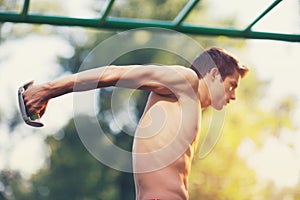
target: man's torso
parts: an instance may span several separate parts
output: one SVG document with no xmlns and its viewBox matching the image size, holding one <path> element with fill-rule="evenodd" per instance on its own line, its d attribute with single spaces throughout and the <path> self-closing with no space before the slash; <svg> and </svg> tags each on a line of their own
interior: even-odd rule
<svg viewBox="0 0 300 200">
<path fill-rule="evenodd" d="M 133 161 L 135 176 L 137 199 L 152 199 L 156 198 L 161 199 L 188 199 L 187 187 L 188 176 L 192 159 L 195 151 L 201 115 L 201 108 L 198 100 L 186 97 L 177 98 L 174 96 L 162 96 L 151 92 L 147 105 L 136 132 L 133 148 Z"/>
</svg>

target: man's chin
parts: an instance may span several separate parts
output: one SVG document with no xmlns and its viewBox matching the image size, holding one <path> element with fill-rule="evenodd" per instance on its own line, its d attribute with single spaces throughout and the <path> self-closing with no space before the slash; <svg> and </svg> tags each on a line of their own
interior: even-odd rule
<svg viewBox="0 0 300 200">
<path fill-rule="evenodd" d="M 225 105 L 212 105 L 213 108 L 217 110 L 222 110 L 224 106 Z"/>
</svg>

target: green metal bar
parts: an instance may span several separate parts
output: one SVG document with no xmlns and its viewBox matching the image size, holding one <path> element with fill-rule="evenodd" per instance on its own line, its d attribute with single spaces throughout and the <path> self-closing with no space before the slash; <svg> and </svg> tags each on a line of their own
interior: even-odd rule
<svg viewBox="0 0 300 200">
<path fill-rule="evenodd" d="M 248 31 L 261 19 L 268 13 L 283 0 L 276 0 L 262 13 L 249 25 L 248 24 L 248 28 L 247 26 L 244 31 Z"/>
<path fill-rule="evenodd" d="M 138 28 L 147 27 L 158 27 L 162 28 L 173 29 L 174 27 L 172 22 L 171 21 L 153 20 L 143 20 L 130 18 L 112 17 L 108 17 L 106 23 L 103 27 L 108 28 L 119 29 L 117 28 L 126 29 Z"/>
<path fill-rule="evenodd" d="M 185 20 L 188 15 L 196 5 L 199 1 L 200 0 L 189 0 L 189 1 L 181 11 L 176 17 L 173 21 L 173 23 L 175 26 L 176 27 L 180 26 L 181 23 Z"/>
<path fill-rule="evenodd" d="M 106 21 L 106 17 L 107 17 L 113 5 L 115 0 L 110 0 L 103 13 L 100 19 L 100 24 L 102 24 Z"/>
<path fill-rule="evenodd" d="M 254 31 L 244 32 L 244 30 L 231 29 L 215 28 L 203 27 L 197 26 L 182 25 L 177 31 L 183 32 L 191 34 L 196 34 L 212 36 L 225 36 L 233 38 L 255 39 L 262 39 L 275 40 L 291 42 L 300 42 L 300 34 L 286 34 L 280 33 L 264 32 Z M 185 30 L 180 30 L 183 29 Z"/>
<path fill-rule="evenodd" d="M 21 14 L 24 19 L 26 16 L 27 16 L 29 8 L 30 0 L 25 0 L 24 3 L 23 8 Z"/>
<path fill-rule="evenodd" d="M 97 22 L 97 26 L 99 26 L 99 19 L 82 19 L 78 18 L 62 17 L 49 16 L 39 15 L 35 15 L 33 14 L 27 15 L 26 19 L 21 17 L 21 15 L 14 13 L 7 13 L 9 12 L 4 13 L 0 12 L 0 21 L 5 22 L 21 23 L 38 24 L 45 24 L 61 26 L 74 26 L 91 27 L 95 27 L 95 22 Z"/>
<path fill-rule="evenodd" d="M 287 34 L 264 32 L 250 31 L 246 32 L 242 30 L 223 28 L 214 28 L 183 24 L 179 27 L 177 29 L 171 21 L 147 20 L 142 20 L 127 18 L 119 18 L 107 17 L 104 24 L 99 24 L 99 19 L 85 19 L 65 17 L 46 16 L 40 15 L 32 15 L 34 14 L 27 15 L 26 19 L 19 14 L 11 13 L 0 13 L 0 22 L 28 23 L 35 24 L 47 24 L 59 26 L 78 26 L 85 27 L 102 29 L 125 30 L 137 28 L 148 27 L 156 27 L 170 29 L 175 30 L 182 33 L 199 35 L 216 36 L 225 36 L 234 38 L 257 39 L 264 39 L 285 41 L 292 42 L 300 42 L 300 34 Z"/>
<path fill-rule="evenodd" d="M 143 20 L 135 20 L 123 18 L 111 18 L 110 16 L 105 24 L 101 28 L 125 30 L 137 28 L 148 27 L 156 27 L 170 29 L 178 31 L 182 33 L 198 35 L 217 36 L 225 36 L 234 38 L 257 39 L 264 39 L 277 40 L 293 42 L 300 42 L 300 34 L 296 35 L 292 34 L 284 34 L 278 33 L 260 32 L 252 31 L 248 32 L 244 32 L 244 30 L 231 29 L 221 28 L 214 28 L 183 24 L 177 28 L 174 27 L 172 22 L 164 21 L 157 21 L 151 20 L 147 21 Z"/>
</svg>

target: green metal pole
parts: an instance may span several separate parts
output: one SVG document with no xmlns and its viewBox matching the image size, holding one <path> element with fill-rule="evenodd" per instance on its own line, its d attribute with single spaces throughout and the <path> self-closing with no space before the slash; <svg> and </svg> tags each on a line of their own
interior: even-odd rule
<svg viewBox="0 0 300 200">
<path fill-rule="evenodd" d="M 300 34 L 286 34 L 278 33 L 264 32 L 254 31 L 246 32 L 243 30 L 230 29 L 216 28 L 212 28 L 204 27 L 196 26 L 198 27 L 183 24 L 177 31 L 184 32 L 190 34 L 195 34 L 213 36 L 225 36 L 233 38 L 257 39 L 262 39 L 275 40 L 291 42 L 300 42 Z"/>
<path fill-rule="evenodd" d="M 99 23 L 99 19 L 85 19 L 65 17 L 47 16 L 30 14 L 23 18 L 20 14 L 8 13 L 0 13 L 0 21 L 5 22 L 23 23 L 40 24 L 47 24 L 59 26 L 76 26 L 94 28 L 100 29 L 119 30 L 127 30 L 136 28 L 151 27 L 163 28 L 175 30 L 182 33 L 198 35 L 217 36 L 225 36 L 235 38 L 258 39 L 265 39 L 285 41 L 292 42 L 300 42 L 300 34 L 286 34 L 266 32 L 248 31 L 233 29 L 225 28 L 214 28 L 183 24 L 176 28 L 172 22 L 173 21 L 146 20 L 142 20 L 127 18 L 119 18 L 107 17 L 105 23 L 101 24 Z"/>
<path fill-rule="evenodd" d="M 248 26 L 244 31 L 246 32 L 250 30 L 254 25 L 268 13 L 283 0 L 276 0 L 262 13 L 249 25 Z"/>
<path fill-rule="evenodd" d="M 106 21 L 106 17 L 107 17 L 113 5 L 115 0 L 110 0 L 100 19 L 100 24 L 102 24 Z"/>
<path fill-rule="evenodd" d="M 172 22 L 176 28 L 177 27 L 180 26 L 180 25 L 185 19 L 192 10 L 196 5 L 199 1 L 200 0 L 190 0 Z"/>
<path fill-rule="evenodd" d="M 30 0 L 25 0 L 24 3 L 23 8 L 21 13 L 22 17 L 22 18 L 26 18 L 26 17 L 28 13 L 29 8 Z"/>
</svg>

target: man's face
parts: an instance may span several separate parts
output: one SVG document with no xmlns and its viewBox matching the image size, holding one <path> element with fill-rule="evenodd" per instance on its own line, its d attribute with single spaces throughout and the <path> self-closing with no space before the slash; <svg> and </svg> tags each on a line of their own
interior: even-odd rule
<svg viewBox="0 0 300 200">
<path fill-rule="evenodd" d="M 216 109 L 220 110 L 225 106 L 230 103 L 231 100 L 235 100 L 236 99 L 236 95 L 235 93 L 238 86 L 240 80 L 240 76 L 238 72 L 236 71 L 233 75 L 227 76 L 224 81 L 222 80 L 221 75 L 216 76 L 216 80 L 214 80 L 211 89 L 210 87 L 211 101 L 211 106 Z"/>
</svg>

